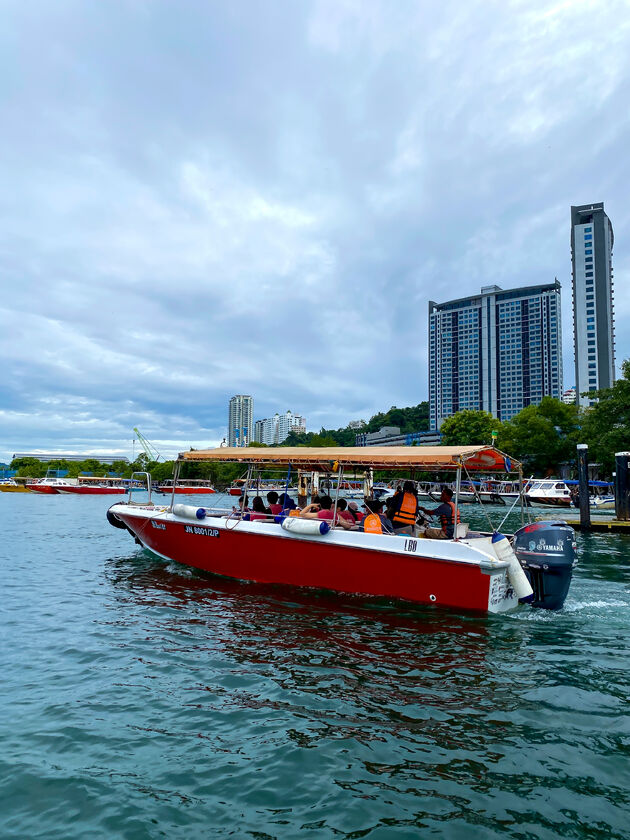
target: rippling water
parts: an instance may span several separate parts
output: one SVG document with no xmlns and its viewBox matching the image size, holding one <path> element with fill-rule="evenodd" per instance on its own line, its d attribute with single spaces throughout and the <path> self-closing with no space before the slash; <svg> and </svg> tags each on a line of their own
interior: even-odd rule
<svg viewBox="0 0 630 840">
<path fill-rule="evenodd" d="M 392 603 L 231 582 L 199 575 L 138 549 L 127 533 L 109 527 L 104 514 L 112 499 L 1 494 L 3 591 L 1 653 L 3 712 L 0 721 L 1 838 L 371 838 L 627 838 L 630 834 L 630 652 L 629 538 L 605 535 L 579 536 L 580 562 L 563 612 L 525 611 L 507 616 L 480 617 Z"/>
</svg>

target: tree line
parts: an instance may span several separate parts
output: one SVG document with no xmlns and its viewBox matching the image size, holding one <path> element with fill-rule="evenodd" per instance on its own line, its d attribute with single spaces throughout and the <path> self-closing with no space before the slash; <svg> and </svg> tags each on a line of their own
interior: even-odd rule
<svg viewBox="0 0 630 840">
<path fill-rule="evenodd" d="M 630 450 L 630 359 L 622 364 L 622 375 L 612 388 L 589 392 L 589 398 L 598 400 L 594 406 L 586 408 L 566 404 L 550 397 L 544 397 L 540 404 L 525 407 L 509 421 L 501 422 L 485 411 L 461 411 L 445 420 L 441 427 L 443 445 L 489 444 L 492 439 L 492 433 L 496 431 L 496 444 L 498 448 L 521 461 L 528 473 L 538 476 L 556 474 L 561 463 L 576 461 L 576 444 L 585 442 L 589 448 L 589 463 L 599 463 L 601 475 L 612 477 L 616 452 Z"/>
</svg>

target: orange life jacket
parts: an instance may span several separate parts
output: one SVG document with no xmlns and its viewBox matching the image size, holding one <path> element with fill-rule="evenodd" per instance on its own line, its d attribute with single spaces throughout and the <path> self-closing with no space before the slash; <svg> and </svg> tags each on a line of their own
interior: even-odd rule
<svg viewBox="0 0 630 840">
<path fill-rule="evenodd" d="M 363 519 L 363 528 L 364 532 L 369 533 L 376 533 L 383 534 L 382 522 L 378 514 L 371 513 Z"/>
<path fill-rule="evenodd" d="M 410 525 L 414 525 L 415 524 L 418 512 L 418 502 L 416 496 L 410 492 L 405 492 L 403 498 L 400 508 L 393 516 L 392 519 L 393 524 Z"/>
<path fill-rule="evenodd" d="M 450 501 L 446 503 L 450 506 L 451 510 L 451 514 L 450 518 L 440 513 L 441 526 L 443 531 L 447 534 L 447 529 L 451 524 L 455 522 L 455 510 L 456 510 L 454 502 Z M 457 510 L 457 516 L 456 520 L 458 524 L 460 520 L 459 510 Z M 453 534 L 455 529 L 453 524 Z"/>
</svg>

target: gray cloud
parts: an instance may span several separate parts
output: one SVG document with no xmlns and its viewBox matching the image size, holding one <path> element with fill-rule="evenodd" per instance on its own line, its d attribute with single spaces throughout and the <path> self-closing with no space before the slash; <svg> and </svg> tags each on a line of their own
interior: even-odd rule
<svg viewBox="0 0 630 840">
<path fill-rule="evenodd" d="M 5 374 L 0 385 L 0 458 L 32 448 L 88 451 L 129 450 L 134 425 L 167 450 L 218 442 L 224 433 L 228 398 L 236 392 L 254 393 L 256 417 L 287 408 L 307 414 L 310 427 L 341 424 L 389 407 L 426 399 L 426 302 L 473 293 L 488 282 L 508 286 L 562 280 L 566 387 L 573 383 L 569 234 L 569 205 L 603 200 L 615 229 L 616 323 L 630 316 L 630 282 L 628 185 L 630 16 L 626 2 L 590 3 L 382 3 L 332 2 L 216 5 L 131 2 L 8 4 L 0 37 L 3 189 L 0 195 L 0 349 Z M 630 355 L 630 338 L 617 328 L 618 362 Z"/>
</svg>

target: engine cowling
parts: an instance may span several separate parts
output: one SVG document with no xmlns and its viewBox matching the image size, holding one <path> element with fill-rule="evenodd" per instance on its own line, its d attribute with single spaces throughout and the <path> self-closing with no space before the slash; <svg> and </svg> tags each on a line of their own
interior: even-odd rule
<svg viewBox="0 0 630 840">
<path fill-rule="evenodd" d="M 560 520 L 539 522 L 528 524 L 514 533 L 513 548 L 531 584 L 534 594 L 531 606 L 547 609 L 558 610 L 563 606 L 571 583 L 572 571 L 576 563 L 575 531 L 565 522 Z"/>
</svg>

